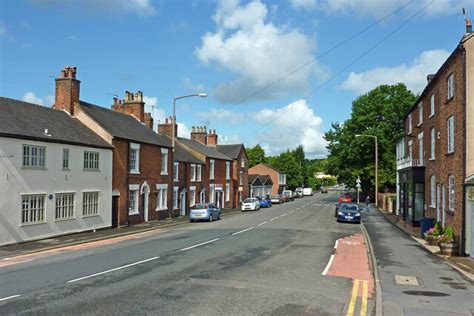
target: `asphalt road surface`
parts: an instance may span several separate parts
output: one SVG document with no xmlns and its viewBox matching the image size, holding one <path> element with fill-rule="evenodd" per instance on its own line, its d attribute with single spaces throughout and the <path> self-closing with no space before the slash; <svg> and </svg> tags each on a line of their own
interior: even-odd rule
<svg viewBox="0 0 474 316">
<path fill-rule="evenodd" d="M 360 225 L 336 223 L 333 209 L 338 194 L 332 191 L 328 194 L 319 194 L 254 212 L 238 213 L 210 223 L 190 223 L 163 230 L 159 230 L 136 237 L 94 247 L 79 247 L 73 251 L 56 252 L 50 255 L 22 260 L 12 265 L 0 267 L 0 314 L 95 315 L 139 314 L 170 315 L 343 315 L 347 313 L 357 315 L 372 314 L 375 308 L 370 278 L 358 275 L 367 263 L 364 253 L 364 244 Z"/>
</svg>

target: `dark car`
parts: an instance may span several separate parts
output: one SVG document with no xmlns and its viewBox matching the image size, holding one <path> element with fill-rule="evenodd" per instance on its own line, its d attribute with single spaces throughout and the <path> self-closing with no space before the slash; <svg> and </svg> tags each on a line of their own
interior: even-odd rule
<svg viewBox="0 0 474 316">
<path fill-rule="evenodd" d="M 361 219 L 361 213 L 359 208 L 357 204 L 353 203 L 341 203 L 341 204 L 338 209 L 336 219 L 337 217 L 337 222 L 350 222 L 359 223 L 360 225 Z"/>
<path fill-rule="evenodd" d="M 269 196 L 260 196 L 258 197 L 257 197 L 259 201 L 260 205 L 261 208 L 265 208 L 272 207 L 272 202 Z"/>
</svg>

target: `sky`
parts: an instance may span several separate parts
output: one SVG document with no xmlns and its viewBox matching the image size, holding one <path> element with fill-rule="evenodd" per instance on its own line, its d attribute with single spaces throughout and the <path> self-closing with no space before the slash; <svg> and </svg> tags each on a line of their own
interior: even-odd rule
<svg viewBox="0 0 474 316">
<path fill-rule="evenodd" d="M 330 129 L 332 122 L 342 122 L 350 117 L 352 101 L 381 84 L 405 83 L 414 93 L 420 93 L 426 84 L 426 76 L 436 71 L 459 43 L 466 29 L 461 9 L 474 10 L 474 0 L 256 0 L 252 1 L 236 0 L 5 0 L 0 2 L 0 95 L 46 106 L 54 104 L 55 79 L 65 65 L 77 66 L 77 77 L 81 82 L 81 100 L 110 108 L 115 94 L 123 99 L 126 91 L 143 91 L 147 111 L 153 114 L 156 124 L 171 116 L 174 98 L 195 93 L 208 93 L 208 98 L 195 97 L 178 100 L 176 106 L 179 136 L 189 137 L 192 126 L 204 126 L 217 132 L 220 144 L 244 143 L 247 148 L 260 143 L 268 155 L 275 155 L 302 144 L 308 158 L 323 158 L 327 153 L 324 133 Z"/>
</svg>

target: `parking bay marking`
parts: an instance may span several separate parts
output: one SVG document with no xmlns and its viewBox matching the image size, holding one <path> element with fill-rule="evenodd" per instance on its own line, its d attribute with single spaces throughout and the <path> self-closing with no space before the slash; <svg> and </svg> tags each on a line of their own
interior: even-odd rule
<svg viewBox="0 0 474 316">
<path fill-rule="evenodd" d="M 16 298 L 22 295 L 16 294 L 18 295 L 7 296 L 9 297 L 0 298 L 0 302 L 3 301 L 5 301 L 11 299 Z"/>
<path fill-rule="evenodd" d="M 234 236 L 253 229 L 256 227 L 251 227 L 237 232 L 235 232 L 230 235 Z"/>
<path fill-rule="evenodd" d="M 332 255 L 331 256 L 328 263 L 326 267 L 322 273 L 322 275 L 326 275 L 330 268 L 334 259 L 334 254 Z"/>
</svg>

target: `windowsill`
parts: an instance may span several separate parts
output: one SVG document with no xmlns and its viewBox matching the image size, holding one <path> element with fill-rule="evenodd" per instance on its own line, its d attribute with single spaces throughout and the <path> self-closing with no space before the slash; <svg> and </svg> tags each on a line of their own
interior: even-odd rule
<svg viewBox="0 0 474 316">
<path fill-rule="evenodd" d="M 130 174 L 140 174 L 140 172 L 136 170 L 130 170 Z"/>
<path fill-rule="evenodd" d="M 140 214 L 138 210 L 136 211 L 129 211 L 128 215 L 139 215 Z"/>
<path fill-rule="evenodd" d="M 192 182 L 196 182 L 198 180 L 193 179 L 189 180 Z"/>
<path fill-rule="evenodd" d="M 159 208 L 155 209 L 156 212 L 160 211 L 164 211 L 169 209 L 166 207 L 164 208 Z"/>
<path fill-rule="evenodd" d="M 36 167 L 26 166 L 22 166 L 21 170 L 22 169 L 27 170 L 49 170 L 45 167 Z"/>
<path fill-rule="evenodd" d="M 92 214 L 88 215 L 83 215 L 80 217 L 85 218 L 100 217 L 100 214 Z"/>
<path fill-rule="evenodd" d="M 436 205 L 429 205 L 429 208 L 435 209 L 436 207 Z"/>
<path fill-rule="evenodd" d="M 433 116 L 434 117 L 435 114 L 433 113 L 434 114 L 430 114 L 429 118 L 430 120 Z"/>
<path fill-rule="evenodd" d="M 447 151 L 446 156 L 453 155 L 454 155 L 454 151 L 450 152 L 448 152 Z"/>
<path fill-rule="evenodd" d="M 447 210 L 444 212 L 448 215 L 454 216 L 455 212 L 452 210 Z"/>
<path fill-rule="evenodd" d="M 452 97 L 446 100 L 445 103 L 446 104 L 450 103 L 454 98 L 454 96 L 452 96 Z"/>
<path fill-rule="evenodd" d="M 83 171 L 90 172 L 100 172 L 100 169 L 83 169 Z"/>
<path fill-rule="evenodd" d="M 76 220 L 76 217 L 67 217 L 69 218 L 65 218 L 55 219 L 54 222 L 63 222 L 67 221 Z"/>
<path fill-rule="evenodd" d="M 167 176 L 169 174 L 166 172 L 161 172 L 161 175 L 163 175 Z"/>
<path fill-rule="evenodd" d="M 424 122 L 421 122 L 417 124 L 416 127 L 420 127 L 423 123 Z"/>
<path fill-rule="evenodd" d="M 174 182 L 179 182 L 179 179 L 174 179 Z"/>
<path fill-rule="evenodd" d="M 45 221 L 41 221 L 43 222 L 26 223 L 24 223 L 20 224 L 20 227 L 25 227 L 39 225 L 48 223 Z"/>
<path fill-rule="evenodd" d="M 174 207 L 173 210 L 178 210 L 179 208 L 178 207 Z"/>
<path fill-rule="evenodd" d="M 429 158 L 429 161 L 435 161 L 435 158 Z"/>
<path fill-rule="evenodd" d="M 62 168 L 62 171 L 72 171 L 68 168 Z"/>
</svg>

